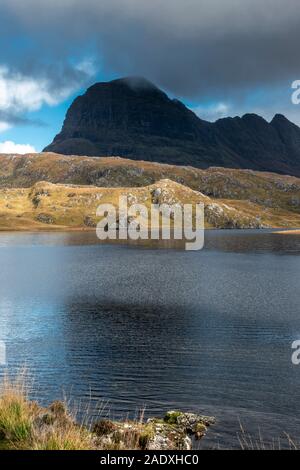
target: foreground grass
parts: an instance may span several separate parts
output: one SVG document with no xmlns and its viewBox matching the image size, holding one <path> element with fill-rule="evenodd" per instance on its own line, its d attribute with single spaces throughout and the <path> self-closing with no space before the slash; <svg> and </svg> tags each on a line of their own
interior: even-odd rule
<svg viewBox="0 0 300 470">
<path fill-rule="evenodd" d="M 77 425 L 67 413 L 63 404 L 57 402 L 50 407 L 49 413 L 42 409 L 34 402 L 28 400 L 24 377 L 20 376 L 12 381 L 6 377 L 1 384 L 0 393 L 0 449 L 4 450 L 11 449 L 54 450 L 87 450 L 93 448 L 91 436 L 86 429 Z"/>
<path fill-rule="evenodd" d="M 14 380 L 5 377 L 0 387 L 0 450 L 128 450 L 190 450 L 192 446 L 191 435 L 196 439 L 201 439 L 205 434 L 208 427 L 214 423 L 213 418 L 177 411 L 169 411 L 163 419 L 155 418 L 144 421 L 143 412 L 139 420 L 118 422 L 102 419 L 89 426 L 78 424 L 76 416 L 69 411 L 66 404 L 62 402 L 54 402 L 47 408 L 42 408 L 35 402 L 29 400 L 27 394 L 28 388 L 25 376 L 21 374 Z"/>
<path fill-rule="evenodd" d="M 0 437 L 2 441 L 2 446 L 7 445 L 10 443 L 19 443 L 24 441 L 29 438 L 32 428 L 33 406 L 26 399 L 23 380 L 20 377 L 12 383 L 6 377 L 3 381 L 0 391 Z M 4 442 L 5 439 L 6 445 Z"/>
</svg>

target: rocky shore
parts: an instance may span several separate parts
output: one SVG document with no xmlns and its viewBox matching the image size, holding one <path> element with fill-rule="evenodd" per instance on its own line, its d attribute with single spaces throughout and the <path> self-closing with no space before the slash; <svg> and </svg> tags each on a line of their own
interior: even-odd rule
<svg viewBox="0 0 300 470">
<path fill-rule="evenodd" d="M 195 441 L 204 438 L 209 426 L 215 423 L 214 418 L 178 411 L 170 411 L 162 418 L 155 418 L 135 420 L 115 421 L 104 419 L 99 420 L 92 425 L 88 426 L 78 424 L 63 402 L 55 402 L 47 408 L 42 408 L 35 402 L 31 402 L 24 397 L 22 392 L 12 389 L 6 390 L 0 399 L 0 449 L 5 450 L 15 449 L 24 450 L 191 450 Z"/>
<path fill-rule="evenodd" d="M 117 447 L 123 449 L 127 448 L 127 441 L 128 435 L 133 437 L 134 448 L 145 450 L 191 450 L 193 445 L 193 440 L 201 440 L 205 435 L 209 426 L 213 425 L 215 421 L 213 417 L 208 417 L 192 413 L 186 413 L 178 411 L 170 411 L 162 418 L 150 418 L 145 423 L 131 422 L 115 422 L 103 420 L 95 424 L 93 431 L 99 438 L 99 446 L 109 449 Z"/>
</svg>

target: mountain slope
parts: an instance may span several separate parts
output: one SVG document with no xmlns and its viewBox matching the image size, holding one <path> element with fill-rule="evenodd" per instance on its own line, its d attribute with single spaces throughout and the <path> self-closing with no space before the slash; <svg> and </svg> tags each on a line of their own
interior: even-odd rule
<svg viewBox="0 0 300 470">
<path fill-rule="evenodd" d="M 96 217 L 97 207 L 101 204 L 113 204 L 118 209 L 119 196 L 127 196 L 129 204 L 135 203 L 146 205 L 150 213 L 151 204 L 180 205 L 186 203 L 190 204 L 205 203 L 205 228 L 223 228 L 250 229 L 269 227 L 300 227 L 300 215 L 286 210 L 270 208 L 264 210 L 260 205 L 244 201 L 213 199 L 178 183 L 166 179 L 149 186 L 134 188 L 103 188 L 91 186 L 85 186 L 54 184 L 42 181 L 29 188 L 0 189 L 0 230 L 56 230 L 77 229 L 94 230 L 100 219 Z"/>
<path fill-rule="evenodd" d="M 69 109 L 62 129 L 45 151 L 68 155 L 107 156 L 125 156 L 137 160 L 144 160 L 181 165 L 189 165 L 200 168 L 207 168 L 211 166 L 218 166 L 268 171 L 300 176 L 300 128 L 279 114 L 270 123 L 255 114 L 248 114 L 242 117 L 220 119 L 214 123 L 207 122 L 199 118 L 179 101 L 170 99 L 164 92 L 145 79 L 127 78 L 96 84 L 89 88 L 84 95 L 76 98 Z"/>
<path fill-rule="evenodd" d="M 183 202 L 191 202 L 196 197 L 207 202 L 207 221 L 210 227 L 253 227 L 257 226 L 288 227 L 300 227 L 300 178 L 253 171 L 218 168 L 200 169 L 109 157 L 97 158 L 58 155 L 49 153 L 22 155 L 0 155 L 0 228 L 4 229 L 21 228 L 52 227 L 56 225 L 68 227 L 84 226 L 84 220 L 94 214 L 98 199 L 93 199 L 93 194 L 106 194 L 105 202 L 113 202 L 122 191 L 127 194 L 143 196 L 150 193 L 154 185 L 159 185 L 164 190 L 165 183 L 161 181 L 167 180 L 167 194 L 176 196 L 177 200 Z M 49 183 L 59 185 L 55 188 L 48 187 Z M 72 197 L 67 196 L 74 193 L 78 194 L 78 198 Z M 70 185 L 77 187 L 70 190 Z M 73 206 L 70 201 L 77 202 Z M 39 203 L 34 207 L 33 202 Z"/>
</svg>

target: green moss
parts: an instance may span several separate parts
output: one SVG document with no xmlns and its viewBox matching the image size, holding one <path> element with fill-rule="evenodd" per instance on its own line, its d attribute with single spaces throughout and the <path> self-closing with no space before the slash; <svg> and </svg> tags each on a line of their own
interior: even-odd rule
<svg viewBox="0 0 300 470">
<path fill-rule="evenodd" d="M 164 422 L 168 423 L 169 424 L 178 424 L 178 419 L 183 413 L 179 411 L 170 411 L 165 415 Z"/>
<path fill-rule="evenodd" d="M 154 424 L 149 424 L 145 426 L 142 432 L 139 437 L 139 446 L 142 450 L 146 449 L 146 447 L 150 440 L 154 438 L 155 436 L 155 431 L 153 425 Z"/>
<path fill-rule="evenodd" d="M 200 434 L 201 433 L 205 433 L 207 431 L 207 427 L 203 424 L 201 423 L 197 423 L 195 427 L 195 432 Z"/>
<path fill-rule="evenodd" d="M 150 423 L 148 424 L 156 425 L 165 424 L 165 420 L 160 418 L 152 418 Z"/>
</svg>

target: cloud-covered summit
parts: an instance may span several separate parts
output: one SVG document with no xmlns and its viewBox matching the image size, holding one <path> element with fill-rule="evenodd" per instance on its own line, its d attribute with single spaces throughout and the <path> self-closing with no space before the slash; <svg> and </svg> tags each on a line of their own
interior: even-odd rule
<svg viewBox="0 0 300 470">
<path fill-rule="evenodd" d="M 144 76 L 173 95 L 178 96 L 206 117 L 217 118 L 224 115 L 225 108 L 232 115 L 248 112 L 259 112 L 268 118 L 275 112 L 287 113 L 290 118 L 299 122 L 297 107 L 292 107 L 290 100 L 290 86 L 293 80 L 300 79 L 300 68 L 298 62 L 298 46 L 300 38 L 300 12 L 298 0 L 188 0 L 78 0 L 0 0 L 0 24 L 1 62 L 10 72 L 12 78 L 18 76 L 37 87 L 36 99 L 45 104 L 58 101 L 92 83 L 91 67 L 88 58 L 92 57 L 97 66 L 98 74 L 97 79 L 108 79 L 125 75 Z M 86 64 L 80 70 L 77 63 Z"/>
<path fill-rule="evenodd" d="M 1 0 L 0 18 L 10 22 L 12 27 L 1 29 L 4 42 L 20 34 L 27 38 L 24 47 L 32 61 L 44 60 L 48 56 L 49 60 L 58 61 L 88 47 L 95 48 L 104 68 L 116 73 L 145 76 L 171 91 L 182 96 L 221 95 L 255 87 L 279 83 L 297 76 L 300 71 L 297 61 L 300 32 L 300 11 L 298 0 L 263 0 L 184 0 L 154 0 L 150 2 L 142 0 L 71 0 L 25 0 Z"/>
</svg>

